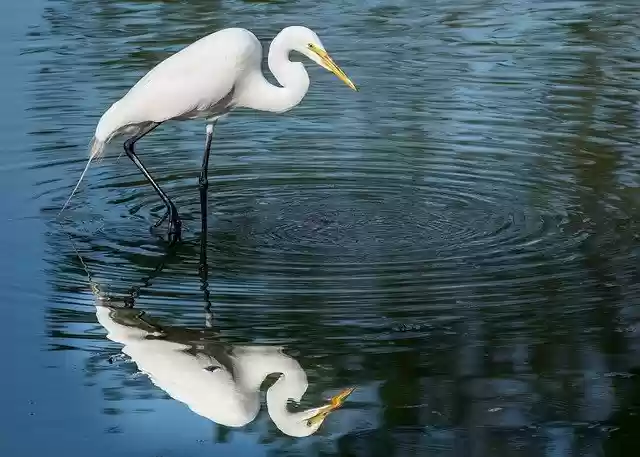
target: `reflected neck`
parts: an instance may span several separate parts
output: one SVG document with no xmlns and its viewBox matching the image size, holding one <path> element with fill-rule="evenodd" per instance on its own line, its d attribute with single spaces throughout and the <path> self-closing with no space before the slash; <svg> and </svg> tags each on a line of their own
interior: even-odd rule
<svg viewBox="0 0 640 457">
<path fill-rule="evenodd" d="M 290 412 L 288 409 L 288 402 L 290 399 L 299 402 L 307 387 L 306 376 L 302 370 L 301 373 L 297 373 L 283 374 L 271 387 L 267 392 L 266 399 L 268 412 L 275 425 L 285 434 L 298 437 L 307 436 L 314 432 L 319 427 L 309 427 L 307 424 L 307 419 L 312 416 L 318 408 L 296 412 Z"/>
<path fill-rule="evenodd" d="M 291 436 L 306 436 L 312 433 L 319 427 L 307 427 L 306 421 L 317 409 L 299 412 L 290 412 L 287 407 L 290 399 L 299 403 L 308 388 L 307 375 L 297 361 L 283 353 L 281 349 L 253 347 L 244 348 L 237 353 L 242 362 L 242 371 L 237 378 L 242 380 L 244 387 L 251 392 L 258 392 L 265 378 L 272 374 L 281 374 L 266 392 L 266 400 L 268 412 L 275 425 L 284 433 Z"/>
</svg>

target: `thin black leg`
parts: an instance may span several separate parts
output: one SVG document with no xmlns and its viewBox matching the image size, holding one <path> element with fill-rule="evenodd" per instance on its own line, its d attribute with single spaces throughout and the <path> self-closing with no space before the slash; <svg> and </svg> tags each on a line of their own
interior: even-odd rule
<svg viewBox="0 0 640 457">
<path fill-rule="evenodd" d="M 207 125 L 205 146 L 199 180 L 199 185 L 201 209 L 201 239 L 200 262 L 199 270 L 202 280 L 202 289 L 204 293 L 205 307 L 208 311 L 211 305 L 209 300 L 208 279 L 207 246 L 207 215 L 208 211 L 207 202 L 208 180 L 208 168 L 211 145 L 215 121 L 211 124 Z"/>
<path fill-rule="evenodd" d="M 202 231 L 207 232 L 207 211 L 208 213 L 207 204 L 208 178 L 208 168 L 214 125 L 215 127 L 215 121 L 211 124 L 207 125 L 205 146 L 204 151 L 200 175 L 199 178 L 199 188 L 200 194 Z"/>
<path fill-rule="evenodd" d="M 156 182 L 135 154 L 134 149 L 134 144 L 141 138 L 157 127 L 160 123 L 154 123 L 145 128 L 135 136 L 126 140 L 124 144 L 124 148 L 127 155 L 145 176 L 163 201 L 167 208 L 167 214 L 161 219 L 160 223 L 169 216 L 170 217 L 168 235 L 170 244 L 173 244 L 181 239 L 181 228 L 182 224 L 175 206 L 171 200 Z M 158 222 L 156 226 L 160 224 Z"/>
</svg>

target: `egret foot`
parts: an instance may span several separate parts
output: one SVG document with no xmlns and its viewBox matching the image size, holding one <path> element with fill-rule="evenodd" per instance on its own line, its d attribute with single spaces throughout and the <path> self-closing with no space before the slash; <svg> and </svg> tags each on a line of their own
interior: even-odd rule
<svg viewBox="0 0 640 457">
<path fill-rule="evenodd" d="M 157 222 L 153 224 L 152 229 L 155 228 L 157 228 L 166 220 L 170 213 L 170 211 L 171 210 L 167 209 L 164 214 Z"/>
<path fill-rule="evenodd" d="M 171 246 L 182 239 L 182 222 L 177 211 L 173 203 L 170 208 L 171 209 L 167 209 L 163 216 L 155 223 L 150 227 L 151 231 L 154 231 L 154 229 L 159 227 L 165 220 L 169 219 L 168 234 L 168 241 Z"/>
<path fill-rule="evenodd" d="M 168 212 L 169 219 L 168 236 L 168 240 L 171 246 L 182 239 L 181 232 L 182 226 L 182 222 L 175 207 L 173 204 L 171 208 Z"/>
</svg>

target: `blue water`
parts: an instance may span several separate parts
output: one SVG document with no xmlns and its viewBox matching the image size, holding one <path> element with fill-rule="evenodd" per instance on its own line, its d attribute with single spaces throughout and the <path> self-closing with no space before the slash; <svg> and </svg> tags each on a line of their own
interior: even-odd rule
<svg viewBox="0 0 640 457">
<path fill-rule="evenodd" d="M 0 22 L 2 73 L 0 188 L 3 198 L 1 273 L 3 323 L 0 342 L 4 365 L 0 456 L 56 455 L 191 456 L 207 455 L 476 456 L 629 456 L 640 447 L 637 431 L 640 408 L 639 259 L 640 102 L 638 12 L 634 2 L 561 1 L 535 2 L 509 0 L 323 2 L 26 0 L 8 6 Z M 236 25 L 252 30 L 266 46 L 282 27 L 303 23 L 316 31 L 333 57 L 361 89 L 354 93 L 323 69 L 307 65 L 313 85 L 300 106 L 283 115 L 239 110 L 217 125 L 212 149 L 209 196 L 208 259 L 209 319 L 198 270 L 200 221 L 197 184 L 205 127 L 197 122 L 165 124 L 137 144 L 139 156 L 177 205 L 184 222 L 183 242 L 173 251 L 166 244 L 164 229 L 148 230 L 165 208 L 116 142 L 90 170 L 59 225 L 54 219 L 84 167 L 89 142 L 101 113 L 154 64 L 206 33 Z M 135 296 L 134 307 L 170 334 L 164 339 L 202 345 L 207 338 L 230 349 L 244 345 L 279 346 L 306 371 L 309 387 L 300 407 L 318 406 L 341 389 L 355 385 L 354 394 L 309 438 L 290 437 L 278 430 L 264 408 L 264 393 L 273 381 L 265 381 L 258 418 L 242 428 L 230 428 L 199 415 L 152 383 L 97 321 L 94 295 L 72 244 L 78 248 L 94 280 L 112 297 Z"/>
</svg>

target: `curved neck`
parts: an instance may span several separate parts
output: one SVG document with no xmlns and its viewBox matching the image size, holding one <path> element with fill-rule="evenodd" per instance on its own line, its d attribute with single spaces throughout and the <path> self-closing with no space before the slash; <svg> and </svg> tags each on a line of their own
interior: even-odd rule
<svg viewBox="0 0 640 457">
<path fill-rule="evenodd" d="M 301 373 L 285 373 L 271 386 L 267 392 L 266 397 L 267 408 L 270 416 L 276 426 L 285 434 L 298 437 L 307 436 L 315 431 L 318 427 L 309 427 L 306 422 L 319 408 L 295 412 L 288 411 L 288 400 L 292 399 L 299 402 L 301 398 L 308 386 L 306 376 L 302 370 Z"/>
<path fill-rule="evenodd" d="M 291 357 L 284 354 L 281 348 L 246 347 L 237 350 L 236 356 L 243 362 L 238 367 L 237 377 L 242 383 L 242 388 L 250 392 L 258 392 L 263 381 L 268 375 L 277 373 L 281 375 L 266 392 L 266 402 L 269 415 L 276 426 L 284 433 L 291 436 L 307 436 L 317 430 L 320 424 L 310 428 L 305 421 L 316 412 L 317 408 L 293 413 L 288 410 L 288 401 L 292 400 L 299 403 L 307 390 L 308 384 L 306 373 L 297 361 Z"/>
<path fill-rule="evenodd" d="M 309 76 L 302 63 L 289 61 L 289 55 L 292 50 L 286 35 L 278 34 L 271 43 L 268 55 L 268 66 L 273 75 L 282 87 L 275 86 L 268 82 L 258 67 L 248 75 L 245 87 L 239 98 L 239 105 L 258 110 L 280 113 L 288 111 L 300 103 L 309 88 Z"/>
</svg>

